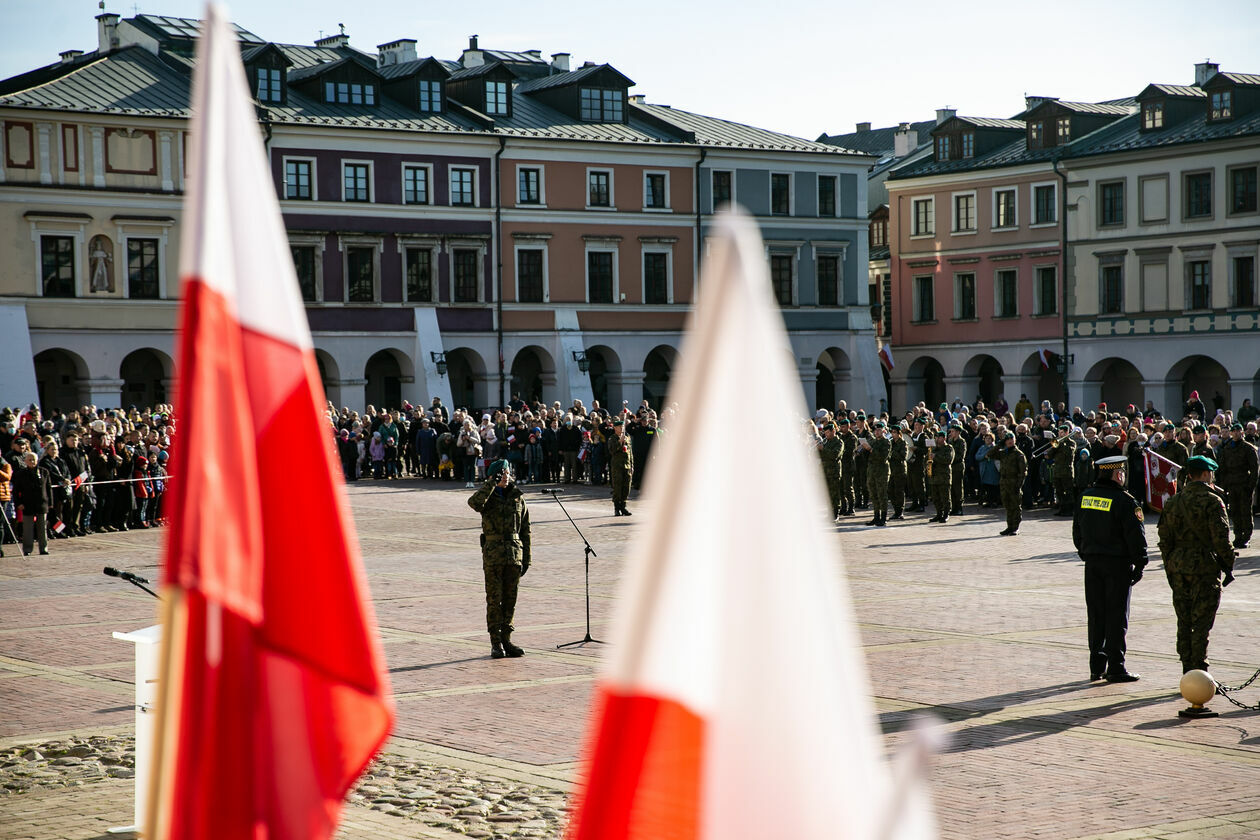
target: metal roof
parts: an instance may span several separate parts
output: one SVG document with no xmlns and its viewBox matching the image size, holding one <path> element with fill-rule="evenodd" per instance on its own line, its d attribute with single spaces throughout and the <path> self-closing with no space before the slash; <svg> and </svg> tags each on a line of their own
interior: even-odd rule
<svg viewBox="0 0 1260 840">
<path fill-rule="evenodd" d="M 608 64 L 586 66 L 575 71 L 564 72 L 525 81 L 517 86 L 517 92 L 530 93 L 555 87 L 560 87 L 575 84 L 602 72 L 607 71 L 617 75 L 623 80 L 627 87 L 634 86 L 634 82 Z"/>
<path fill-rule="evenodd" d="M 72 68 L 50 81 L 0 97 L 0 106 L 158 116 L 189 116 L 190 81 L 187 76 L 141 47 L 133 45 Z"/>
<path fill-rule="evenodd" d="M 148 30 L 159 37 L 192 40 L 198 38 L 201 22 L 197 19 L 145 14 L 141 14 L 127 20 L 139 28 Z M 231 24 L 241 42 L 259 44 L 266 43 L 263 39 L 236 24 Z"/>
<path fill-rule="evenodd" d="M 1173 85 L 1156 83 L 1148 86 L 1147 90 L 1154 89 L 1167 95 L 1182 97 L 1202 98 L 1206 97 L 1206 93 L 1199 87 L 1193 86 Z"/>
<path fill-rule="evenodd" d="M 1238 85 L 1260 85 L 1260 74 L 1251 74 L 1228 72 L 1222 72 L 1214 75 L 1212 78 L 1223 77 L 1233 82 Z M 1213 79 L 1209 79 L 1205 84 L 1210 83 Z"/>
<path fill-rule="evenodd" d="M 1112 103 L 1095 103 L 1054 100 L 1058 105 L 1076 113 L 1111 115 L 1124 115 L 1132 113 L 1133 109 L 1130 104 Z"/>
<path fill-rule="evenodd" d="M 776 150 L 816 152 L 850 155 L 860 155 L 856 151 L 800 138 L 717 118 L 705 116 L 660 105 L 642 104 L 635 106 L 658 118 L 695 134 L 697 144 L 706 146 Z"/>
<path fill-rule="evenodd" d="M 979 128 L 988 128 L 1011 129 L 1025 130 L 1026 126 L 1025 121 L 1017 119 L 991 118 L 960 116 L 956 116 L 951 118 Z"/>
<path fill-rule="evenodd" d="M 892 153 L 895 148 L 895 134 L 900 126 L 882 128 L 837 135 L 823 135 L 818 138 L 817 142 L 838 146 L 862 153 L 879 156 Z M 934 119 L 909 124 L 909 128 L 917 133 L 918 145 L 928 141 L 930 131 L 938 125 Z"/>
<path fill-rule="evenodd" d="M 1114 152 L 1148 149 L 1260 135 L 1260 111 L 1231 120 L 1208 122 L 1206 113 L 1174 123 L 1161 129 L 1142 130 L 1140 114 L 1126 117 L 1090 135 L 1071 145 L 1070 157 L 1089 156 Z"/>
</svg>

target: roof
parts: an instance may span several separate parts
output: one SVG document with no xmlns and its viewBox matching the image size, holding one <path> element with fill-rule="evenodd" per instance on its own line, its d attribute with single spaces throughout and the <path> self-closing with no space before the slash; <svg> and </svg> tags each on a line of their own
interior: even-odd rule
<svg viewBox="0 0 1260 840">
<path fill-rule="evenodd" d="M 376 69 L 381 77 L 388 80 L 407 77 L 420 72 L 429 67 L 437 68 L 443 76 L 449 76 L 450 72 L 442 62 L 432 57 L 428 57 L 420 59 L 388 65 Z"/>
<path fill-rule="evenodd" d="M 141 47 L 133 46 L 70 67 L 67 72 L 42 84 L 0 96 L 0 107 L 23 107 L 81 112 L 180 117 L 189 117 L 190 81 L 188 77 Z"/>
<path fill-rule="evenodd" d="M 1226 79 L 1237 85 L 1260 85 L 1260 74 L 1251 74 L 1228 72 L 1219 72 L 1206 81 L 1205 85 L 1211 84 L 1215 79 L 1222 78 Z"/>
<path fill-rule="evenodd" d="M 1110 103 L 1094 103 L 1054 100 L 1056 105 L 1076 113 L 1111 115 L 1125 115 L 1131 113 L 1133 109 L 1130 104 Z"/>
<path fill-rule="evenodd" d="M 198 37 L 201 23 L 198 19 L 145 14 L 139 14 L 127 21 L 138 28 L 160 39 L 173 38 L 184 40 L 192 40 Z M 241 42 L 257 44 L 265 43 L 264 39 L 233 23 L 231 24 Z"/>
<path fill-rule="evenodd" d="M 1260 110 L 1231 120 L 1208 123 L 1205 113 L 1196 117 L 1179 121 L 1162 129 L 1142 130 L 1140 114 L 1129 116 L 1071 144 L 1069 157 L 1076 158 L 1116 152 L 1158 148 L 1193 143 L 1207 142 L 1260 135 Z"/>
<path fill-rule="evenodd" d="M 1019 119 L 989 118 L 979 117 L 956 116 L 951 118 L 978 128 L 993 128 L 1026 130 L 1026 125 L 1024 121 Z"/>
<path fill-rule="evenodd" d="M 862 153 L 851 150 L 712 117 L 697 114 L 661 105 L 640 104 L 636 107 L 658 118 L 695 134 L 697 144 L 707 146 L 792 151 L 819 152 L 836 154 L 857 155 Z"/>
<path fill-rule="evenodd" d="M 538 78 L 523 82 L 517 86 L 517 92 L 530 93 L 542 90 L 576 84 L 589 78 L 603 74 L 614 74 L 627 88 L 635 85 L 633 81 L 608 64 L 595 65 L 593 64 L 574 71 L 564 72 Z"/>
<path fill-rule="evenodd" d="M 509 67 L 501 61 L 496 60 L 488 63 L 469 68 L 459 68 L 453 71 L 447 81 L 455 82 L 471 78 L 475 78 L 501 70 L 510 75 L 514 75 Z"/>
<path fill-rule="evenodd" d="M 895 134 L 900 126 L 892 126 L 884 128 L 874 129 L 839 135 L 820 135 L 817 142 L 838 146 L 861 153 L 879 156 L 893 152 L 895 148 Z M 920 144 L 927 142 L 929 133 L 937 124 L 934 119 L 909 124 L 909 128 L 917 133 L 917 138 Z"/>
<path fill-rule="evenodd" d="M 1206 93 L 1200 88 L 1196 86 L 1173 85 L 1156 83 L 1148 86 L 1140 95 L 1144 95 L 1147 91 L 1154 90 L 1171 96 L 1201 98 L 1206 97 Z"/>
</svg>

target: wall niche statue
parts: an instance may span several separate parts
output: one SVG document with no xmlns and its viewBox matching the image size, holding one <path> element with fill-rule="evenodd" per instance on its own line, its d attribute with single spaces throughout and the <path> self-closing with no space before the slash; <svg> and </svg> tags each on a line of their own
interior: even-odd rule
<svg viewBox="0 0 1260 840">
<path fill-rule="evenodd" d="M 106 235 L 96 235 L 89 241 L 90 291 L 94 293 L 108 292 L 112 294 L 115 290 L 115 284 L 113 266 L 113 253 L 114 249 L 112 241 Z"/>
</svg>

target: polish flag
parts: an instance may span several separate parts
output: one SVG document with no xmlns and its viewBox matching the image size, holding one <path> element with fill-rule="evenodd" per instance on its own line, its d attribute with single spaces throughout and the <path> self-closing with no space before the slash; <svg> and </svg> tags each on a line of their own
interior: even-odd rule
<svg viewBox="0 0 1260 840">
<path fill-rule="evenodd" d="M 1047 348 L 1043 348 L 1038 351 L 1038 357 L 1043 369 L 1049 369 L 1052 367 L 1051 358 L 1055 355 L 1053 351 Z"/>
<path fill-rule="evenodd" d="M 613 640 L 596 691 L 569 840 L 792 838 L 796 840 L 935 836 L 930 807 L 915 775 L 894 786 L 885 763 L 858 635 L 840 567 L 838 545 L 827 527 L 821 474 L 804 449 L 790 446 L 765 463 L 756 481 L 748 481 L 739 460 L 712 456 L 706 406 L 737 403 L 755 392 L 772 428 L 793 428 L 806 410 L 781 316 L 773 298 L 763 247 L 753 223 L 745 216 L 723 215 L 715 226 L 715 237 L 670 398 L 683 408 L 662 444 L 670 449 L 647 479 L 655 513 L 633 546 L 611 630 Z"/>
<path fill-rule="evenodd" d="M 59 519 L 51 525 L 53 531 L 58 534 L 65 532 L 66 526 L 62 520 Z"/>
<path fill-rule="evenodd" d="M 324 402 L 310 335 L 236 38 L 220 8 L 210 3 L 198 42 L 180 268 L 182 287 L 178 390 L 181 433 L 173 454 L 175 481 L 167 499 L 171 520 L 163 566 L 163 645 L 153 781 L 144 837 L 200 840 L 329 838 L 335 830 L 345 794 L 383 742 L 392 725 L 393 709 L 361 559 L 321 414 Z"/>
<path fill-rule="evenodd" d="M 75 477 L 72 482 L 72 486 L 74 490 L 79 489 L 88 479 L 90 474 L 88 470 L 85 470 Z"/>
<path fill-rule="evenodd" d="M 891 373 L 895 365 L 891 348 L 891 345 L 886 343 L 881 346 L 878 352 L 879 357 L 884 367 Z"/>
<path fill-rule="evenodd" d="M 1146 502 L 1156 509 L 1162 511 L 1166 503 L 1177 491 L 1176 481 L 1180 468 L 1175 462 L 1162 456 L 1148 448 L 1143 451 L 1146 473 Z"/>
</svg>

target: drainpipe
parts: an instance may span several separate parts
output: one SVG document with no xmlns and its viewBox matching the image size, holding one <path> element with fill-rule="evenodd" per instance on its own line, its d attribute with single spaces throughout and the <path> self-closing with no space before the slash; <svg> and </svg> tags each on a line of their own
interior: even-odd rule
<svg viewBox="0 0 1260 840">
<path fill-rule="evenodd" d="M 702 217 L 700 180 L 701 176 L 701 167 L 707 156 L 707 149 L 701 146 L 699 158 L 695 166 L 695 205 L 696 213 L 695 270 L 693 278 L 693 286 L 692 301 L 695 302 L 695 291 L 698 287 L 699 274 L 702 251 Z"/>
<path fill-rule="evenodd" d="M 503 314 L 502 300 L 503 296 L 503 256 L 501 231 L 502 207 L 501 182 L 501 158 L 506 146 L 507 137 L 499 136 L 499 150 L 495 154 L 494 184 L 495 220 L 495 230 L 494 234 L 496 257 L 496 284 L 495 288 L 496 306 L 496 327 L 498 358 L 498 397 L 495 407 L 507 404 L 503 401 L 505 381 Z"/>
<path fill-rule="evenodd" d="M 1054 170 L 1061 182 L 1062 190 L 1060 222 L 1061 226 L 1061 261 L 1062 269 L 1060 281 L 1062 332 L 1063 390 L 1065 411 L 1071 411 L 1070 393 L 1068 383 L 1069 335 L 1067 305 L 1068 271 L 1067 194 L 1067 176 L 1059 167 L 1061 155 L 1056 155 L 1052 161 Z"/>
</svg>

